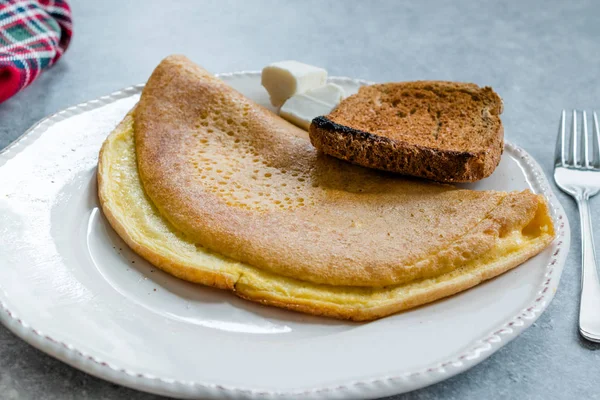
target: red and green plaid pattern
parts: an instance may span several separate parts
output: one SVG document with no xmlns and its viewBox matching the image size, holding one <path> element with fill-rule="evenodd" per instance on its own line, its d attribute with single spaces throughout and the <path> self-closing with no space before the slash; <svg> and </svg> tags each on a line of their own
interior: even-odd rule
<svg viewBox="0 0 600 400">
<path fill-rule="evenodd" d="M 71 10 L 66 0 L 0 0 L 0 103 L 7 99 L 34 81 L 44 69 L 53 65 L 68 47 L 72 33 Z"/>
</svg>

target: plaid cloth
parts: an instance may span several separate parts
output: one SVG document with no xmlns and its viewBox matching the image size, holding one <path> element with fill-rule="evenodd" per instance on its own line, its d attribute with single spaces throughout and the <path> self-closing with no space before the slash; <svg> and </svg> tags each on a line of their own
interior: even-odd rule
<svg viewBox="0 0 600 400">
<path fill-rule="evenodd" d="M 0 103 L 7 99 L 33 82 L 43 70 L 54 64 L 68 47 L 72 34 L 71 10 L 66 0 L 0 0 Z"/>
</svg>

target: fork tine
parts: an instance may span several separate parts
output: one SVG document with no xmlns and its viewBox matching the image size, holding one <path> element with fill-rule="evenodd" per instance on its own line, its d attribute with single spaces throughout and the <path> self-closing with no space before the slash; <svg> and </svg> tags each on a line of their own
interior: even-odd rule
<svg viewBox="0 0 600 400">
<path fill-rule="evenodd" d="M 563 166 L 566 164 L 565 137 L 566 136 L 565 129 L 566 111 L 563 109 L 561 113 L 561 117 L 559 125 L 559 131 L 557 136 L 555 152 L 555 166 Z"/>
<path fill-rule="evenodd" d="M 572 128 L 571 139 L 572 159 L 572 163 L 574 166 L 578 166 L 578 145 L 579 137 L 578 139 L 577 120 L 577 112 L 574 108 L 573 113 Z"/>
<path fill-rule="evenodd" d="M 598 122 L 598 118 L 596 113 L 594 110 L 593 115 L 593 119 L 594 125 L 593 132 L 594 132 L 592 140 L 593 145 L 592 148 L 593 148 L 591 165 L 596 168 L 600 168 L 600 127 Z"/>
<path fill-rule="evenodd" d="M 589 154 L 588 132 L 587 123 L 587 115 L 585 110 L 583 111 L 582 112 L 582 126 L 583 146 L 582 144 L 583 150 L 583 159 L 584 167 L 588 168 L 590 167 Z"/>
</svg>

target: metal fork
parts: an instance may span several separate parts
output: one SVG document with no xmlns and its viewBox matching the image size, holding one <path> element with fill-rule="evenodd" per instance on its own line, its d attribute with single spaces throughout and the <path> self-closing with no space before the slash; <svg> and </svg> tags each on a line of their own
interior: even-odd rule
<svg viewBox="0 0 600 400">
<path fill-rule="evenodd" d="M 582 336 L 591 341 L 600 342 L 600 284 L 597 270 L 589 204 L 589 199 L 600 191 L 600 131 L 597 114 L 593 112 L 592 154 L 590 159 L 590 150 L 586 112 L 582 110 L 582 123 L 579 131 L 578 126 L 578 110 L 573 110 L 572 122 L 569 139 L 565 128 L 566 120 L 566 113 L 563 109 L 561 116 L 560 127 L 556 147 L 554 177 L 556 184 L 565 192 L 573 197 L 577 203 L 580 212 L 582 244 L 582 279 L 579 321 L 579 329 Z"/>
</svg>

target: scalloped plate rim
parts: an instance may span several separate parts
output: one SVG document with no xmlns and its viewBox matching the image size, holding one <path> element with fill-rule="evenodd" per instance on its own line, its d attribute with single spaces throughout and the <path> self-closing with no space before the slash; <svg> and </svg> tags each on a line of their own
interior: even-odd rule
<svg viewBox="0 0 600 400">
<path fill-rule="evenodd" d="M 228 386 L 196 381 L 179 381 L 175 379 L 152 376 L 120 368 L 79 350 L 70 344 L 58 341 L 38 330 L 6 307 L 0 291 L 0 322 L 20 338 L 42 351 L 84 372 L 115 383 L 147 392 L 184 398 L 195 398 L 199 397 L 222 398 L 234 396 L 252 399 L 297 398 L 323 398 L 334 396 L 341 398 L 374 398 L 412 391 L 441 381 L 466 370 L 481 362 L 517 336 L 534 322 L 545 310 L 554 296 L 568 254 L 570 239 L 570 228 L 565 212 L 538 163 L 523 148 L 505 141 L 505 150 L 519 157 L 521 165 L 525 165 L 538 190 L 545 195 L 550 204 L 557 227 L 557 237 L 552 244 L 556 249 L 546 269 L 546 280 L 542 285 L 534 302 L 484 337 L 477 340 L 466 350 L 445 361 L 411 373 L 402 373 L 350 381 L 342 385 L 327 386 L 286 391 Z M 52 124 L 123 98 L 138 94 L 145 84 L 138 84 L 57 112 L 37 122 L 21 136 L 0 151 L 0 168 L 11 158 L 10 154 L 31 140 L 36 140 Z M 216 75 L 220 77 L 257 76 L 260 71 L 241 71 Z M 354 82 L 360 85 L 373 83 L 365 80 L 342 77 L 329 77 L 334 81 L 338 80 Z"/>
</svg>

